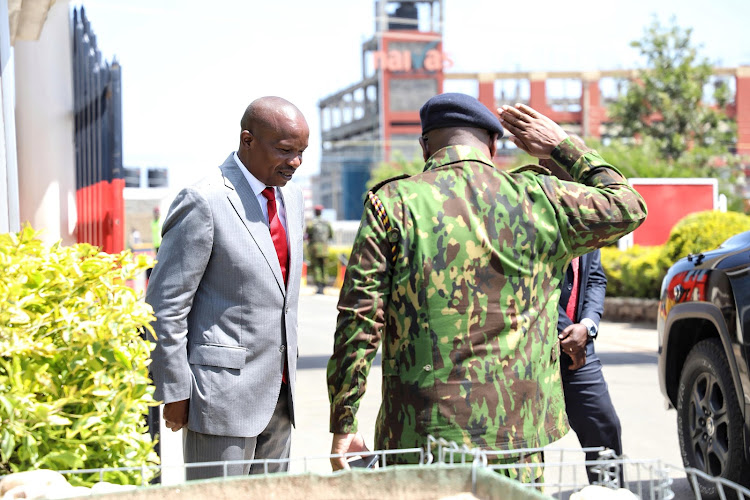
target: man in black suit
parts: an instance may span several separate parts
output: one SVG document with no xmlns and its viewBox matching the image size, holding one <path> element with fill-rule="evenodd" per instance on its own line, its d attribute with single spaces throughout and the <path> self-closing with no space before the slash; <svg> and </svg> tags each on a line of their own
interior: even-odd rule
<svg viewBox="0 0 750 500">
<path fill-rule="evenodd" d="M 595 352 L 594 341 L 598 333 L 598 324 L 602 313 L 607 280 L 601 265 L 600 251 L 596 250 L 579 258 L 577 277 L 578 293 L 573 298 L 575 263 L 568 267 L 562 286 L 559 308 L 558 331 L 563 353 L 561 360 L 561 371 L 567 414 L 571 428 L 575 431 L 583 448 L 604 446 L 613 450 L 619 457 L 622 453 L 621 425 L 609 394 L 607 385 L 603 375 L 601 362 Z M 599 459 L 597 452 L 586 452 L 586 461 Z M 596 480 L 598 475 L 587 469 L 590 483 Z M 575 311 L 573 306 L 570 302 L 575 302 Z"/>
<path fill-rule="evenodd" d="M 576 433 L 583 448 L 604 446 L 613 450 L 618 456 L 622 455 L 621 425 L 608 391 L 608 387 L 603 375 L 601 362 L 595 352 L 594 341 L 598 334 L 598 327 L 603 311 L 607 279 L 601 264 L 599 249 L 575 259 L 567 269 L 565 278 L 561 283 L 561 295 L 559 304 L 558 333 L 562 355 L 561 360 L 561 372 L 568 419 L 571 427 Z M 552 161 L 541 160 L 540 165 L 550 170 L 552 174 L 563 180 L 572 181 L 572 177 Z M 586 452 L 586 461 L 599 460 L 599 452 Z M 589 482 L 597 481 L 598 475 L 588 467 L 587 471 Z M 570 135 L 579 147 L 586 147 L 580 138 Z M 621 470 L 620 477 L 621 485 L 623 478 Z"/>
</svg>

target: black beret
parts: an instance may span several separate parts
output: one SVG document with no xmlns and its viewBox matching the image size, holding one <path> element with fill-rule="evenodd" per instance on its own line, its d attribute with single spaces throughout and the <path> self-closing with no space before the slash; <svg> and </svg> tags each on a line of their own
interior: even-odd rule
<svg viewBox="0 0 750 500">
<path fill-rule="evenodd" d="M 444 93 L 431 98 L 420 108 L 420 117 L 423 134 L 435 129 L 451 127 L 471 127 L 484 129 L 491 133 L 497 133 L 502 137 L 503 129 L 498 118 L 483 104 L 475 98 L 465 94 L 455 93 Z"/>
</svg>

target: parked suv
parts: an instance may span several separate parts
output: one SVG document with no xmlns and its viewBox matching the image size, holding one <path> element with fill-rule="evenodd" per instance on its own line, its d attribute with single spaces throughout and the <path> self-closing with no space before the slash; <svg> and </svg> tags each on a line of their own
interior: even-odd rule
<svg viewBox="0 0 750 500">
<path fill-rule="evenodd" d="M 750 481 L 750 230 L 728 239 L 717 249 L 690 255 L 680 260 L 671 267 L 662 283 L 658 320 L 659 359 L 658 363 L 660 386 L 669 407 L 676 408 L 680 448 L 685 467 L 693 467 L 716 477 L 722 477 L 746 487 Z M 699 484 L 702 498 L 719 498 L 716 484 L 705 482 Z"/>
</svg>

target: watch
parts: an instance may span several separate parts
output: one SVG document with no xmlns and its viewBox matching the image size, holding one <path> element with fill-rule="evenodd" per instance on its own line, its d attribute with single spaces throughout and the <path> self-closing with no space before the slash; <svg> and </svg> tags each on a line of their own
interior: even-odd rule
<svg viewBox="0 0 750 500">
<path fill-rule="evenodd" d="M 580 323 L 587 327 L 587 334 L 590 339 L 595 339 L 598 334 L 598 330 L 597 326 L 594 321 L 589 318 L 583 318 Z"/>
</svg>

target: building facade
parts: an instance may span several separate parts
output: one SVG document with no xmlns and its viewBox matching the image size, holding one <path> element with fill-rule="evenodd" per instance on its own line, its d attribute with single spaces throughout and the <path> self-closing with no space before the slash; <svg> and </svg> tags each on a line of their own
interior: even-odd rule
<svg viewBox="0 0 750 500">
<path fill-rule="evenodd" d="M 585 137 L 602 138 L 615 135 L 608 116 L 607 106 L 627 90 L 627 85 L 638 77 L 638 70 L 468 73 L 451 73 L 452 60 L 443 52 L 443 1 L 401 1 L 375 0 L 375 35 L 362 45 L 362 80 L 319 101 L 322 148 L 320 174 L 312 180 L 313 202 L 335 211 L 338 220 L 358 220 L 361 216 L 364 196 L 371 171 L 380 164 L 400 157 L 408 161 L 421 156 L 417 139 L 421 131 L 418 111 L 422 104 L 433 95 L 456 89 L 474 89 L 474 95 L 492 111 L 504 104 L 525 103 L 560 123 L 569 131 Z M 750 66 L 714 69 L 714 81 L 727 85 L 734 97 L 726 109 L 727 115 L 737 122 L 736 153 L 750 156 Z M 516 152 L 510 141 L 501 140 L 494 161 L 500 168 L 511 163 Z M 750 178 L 750 167 L 746 174 Z"/>
<path fill-rule="evenodd" d="M 421 1 L 416 0 L 402 1 L 375 0 L 375 35 L 362 45 L 362 80 L 319 101 L 322 147 L 320 174 L 312 182 L 314 202 L 335 211 L 339 220 L 360 219 L 366 182 L 370 179 L 370 171 L 383 161 L 390 161 L 398 155 L 409 160 L 420 154 L 417 139 L 420 133 L 419 107 L 430 97 L 443 91 L 444 68 L 451 63 L 442 51 L 443 23 L 443 0 Z"/>
</svg>

